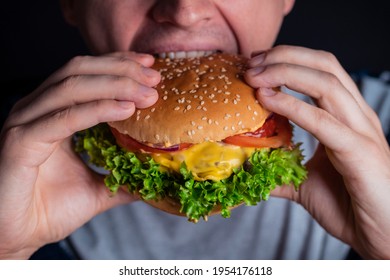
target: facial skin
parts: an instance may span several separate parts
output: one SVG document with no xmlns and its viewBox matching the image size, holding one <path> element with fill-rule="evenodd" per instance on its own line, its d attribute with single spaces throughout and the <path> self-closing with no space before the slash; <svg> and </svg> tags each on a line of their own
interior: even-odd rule
<svg viewBox="0 0 390 280">
<path fill-rule="evenodd" d="M 65 17 L 69 23 L 78 27 L 93 53 L 100 54 L 116 51 L 125 51 L 129 50 L 151 54 L 174 51 L 209 50 L 219 50 L 232 53 L 241 53 L 248 57 L 253 52 L 268 49 L 272 46 L 279 30 L 284 16 L 291 10 L 295 0 L 244 0 L 240 1 L 232 0 L 187 0 L 181 1 L 173 0 L 169 1 L 145 0 L 106 0 L 102 1 L 90 0 L 77 1 L 63 0 L 63 4 Z"/>
</svg>

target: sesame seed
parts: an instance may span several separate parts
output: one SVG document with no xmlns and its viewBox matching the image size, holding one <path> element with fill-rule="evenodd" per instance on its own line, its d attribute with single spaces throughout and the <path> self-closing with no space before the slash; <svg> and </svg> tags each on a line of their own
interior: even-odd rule
<svg viewBox="0 0 390 280">
<path fill-rule="evenodd" d="M 207 120 L 207 116 L 206 118 L 205 116 L 201 118 L 204 122 L 205 121 Z"/>
<path fill-rule="evenodd" d="M 226 96 L 227 95 L 228 95 L 232 94 L 228 91 L 225 91 Z"/>
<path fill-rule="evenodd" d="M 147 117 L 146 115 L 144 119 L 147 120 L 150 118 L 150 115 L 147 115 Z"/>
<path fill-rule="evenodd" d="M 212 120 L 210 119 L 208 119 L 208 124 L 211 125 L 212 124 Z"/>
<path fill-rule="evenodd" d="M 237 113 L 235 114 L 237 118 L 238 117 L 240 116 L 240 113 Z"/>
<path fill-rule="evenodd" d="M 226 131 L 229 129 L 226 125 L 224 128 L 225 132 Z"/>
<path fill-rule="evenodd" d="M 194 126 L 197 124 L 193 121 L 191 121 L 191 125 Z"/>
<path fill-rule="evenodd" d="M 190 110 L 191 109 L 191 105 L 187 105 L 186 108 L 186 110 Z"/>
<path fill-rule="evenodd" d="M 150 111 L 153 113 L 154 112 L 156 108 L 152 108 Z"/>
<path fill-rule="evenodd" d="M 254 111 L 254 115 L 257 116 L 258 116 L 258 112 L 256 111 Z"/>
<path fill-rule="evenodd" d="M 203 130 L 203 126 L 198 126 L 197 129 L 201 130 L 202 128 Z"/>
<path fill-rule="evenodd" d="M 180 110 L 180 108 L 181 107 L 177 106 L 173 109 L 176 111 Z"/>
<path fill-rule="evenodd" d="M 250 105 L 247 106 L 247 107 L 250 112 L 252 109 Z"/>
<path fill-rule="evenodd" d="M 226 97 L 223 102 L 225 104 L 229 103 L 228 102 L 228 99 Z"/>
</svg>

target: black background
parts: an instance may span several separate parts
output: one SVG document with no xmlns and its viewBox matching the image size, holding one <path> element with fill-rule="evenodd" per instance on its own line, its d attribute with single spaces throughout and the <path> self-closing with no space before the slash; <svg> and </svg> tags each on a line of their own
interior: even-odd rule
<svg viewBox="0 0 390 280">
<path fill-rule="evenodd" d="M 279 37 L 277 43 L 298 45 L 331 51 L 335 54 L 346 69 L 354 72 L 364 70 L 374 73 L 390 69 L 390 58 L 389 54 L 390 46 L 390 12 L 388 0 L 353 0 L 342 1 L 338 0 L 297 0 L 293 11 L 286 18 Z M 64 21 L 59 6 L 59 1 L 52 0 L 28 1 L 14 0 L 1 3 L 1 51 L 2 55 L 1 82 L 17 81 L 34 78 L 43 79 L 73 56 L 88 53 L 76 29 L 67 25 Z"/>
</svg>

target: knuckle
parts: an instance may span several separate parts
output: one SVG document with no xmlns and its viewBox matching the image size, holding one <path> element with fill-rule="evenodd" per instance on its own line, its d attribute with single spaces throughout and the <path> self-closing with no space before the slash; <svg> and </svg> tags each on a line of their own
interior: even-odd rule
<svg viewBox="0 0 390 280">
<path fill-rule="evenodd" d="M 78 55 L 80 56 L 76 56 L 70 59 L 65 66 L 65 68 L 77 69 L 81 67 L 81 65 L 85 63 L 86 61 L 86 60 L 90 59 L 90 56 L 86 56 Z"/>
<path fill-rule="evenodd" d="M 126 57 L 122 56 L 115 58 L 117 66 L 116 64 L 116 66 L 118 70 L 122 73 L 127 76 L 131 76 L 140 71 L 141 66 L 140 64 L 133 61 Z"/>
<path fill-rule="evenodd" d="M 72 112 L 72 107 L 68 107 L 53 113 L 51 122 L 61 124 L 62 129 L 68 134 L 72 134 L 73 130 L 70 128 L 74 127 L 74 121 L 71 116 L 72 116 L 71 110 Z"/>
<path fill-rule="evenodd" d="M 280 44 L 282 45 L 278 45 L 273 48 L 273 50 L 277 51 L 278 52 L 283 52 L 290 51 L 292 48 L 292 46 L 286 45 Z"/>
<path fill-rule="evenodd" d="M 61 89 L 68 90 L 72 91 L 80 81 L 81 77 L 80 75 L 72 75 L 65 78 L 57 84 L 57 87 L 60 87 Z"/>
<path fill-rule="evenodd" d="M 330 92 L 334 92 L 334 91 L 338 90 L 341 84 L 340 80 L 338 78 L 335 74 L 331 73 L 327 73 L 323 74 L 325 75 L 324 79 L 325 79 L 327 86 Z"/>
<path fill-rule="evenodd" d="M 339 70 L 340 64 L 336 56 L 332 53 L 327 51 L 321 50 L 317 51 L 324 62 L 328 70 L 328 71 L 333 72 L 337 71 L 338 68 Z"/>
<path fill-rule="evenodd" d="M 2 152 L 4 152 L 3 149 L 7 149 L 6 154 L 10 155 L 19 153 L 21 147 L 24 146 L 23 144 L 25 137 L 23 137 L 24 131 L 23 133 L 24 130 L 22 125 L 15 125 L 17 126 L 12 126 L 4 127 L 2 132 L 1 135 L 2 148 Z"/>
</svg>

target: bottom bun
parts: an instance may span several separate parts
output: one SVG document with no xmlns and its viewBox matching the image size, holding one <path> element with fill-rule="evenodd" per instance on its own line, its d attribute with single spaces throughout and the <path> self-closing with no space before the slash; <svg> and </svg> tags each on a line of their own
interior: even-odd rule
<svg viewBox="0 0 390 280">
<path fill-rule="evenodd" d="M 181 206 L 180 202 L 170 197 L 165 197 L 165 198 L 158 201 L 150 200 L 142 200 L 146 203 L 158 209 L 171 214 L 181 216 L 186 216 L 184 213 L 180 212 Z M 221 211 L 221 207 L 220 205 L 216 205 L 210 212 L 210 213 L 202 218 L 206 221 L 207 221 L 209 216 L 216 215 L 214 214 L 219 214 Z M 198 220 L 190 219 L 188 220 L 197 224 Z M 233 207 L 229 207 L 229 209 L 233 209 L 243 204 L 238 204 L 240 205 L 236 205 Z"/>
</svg>

